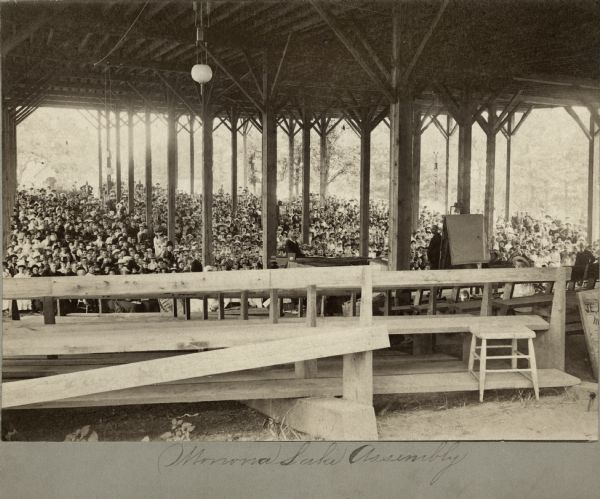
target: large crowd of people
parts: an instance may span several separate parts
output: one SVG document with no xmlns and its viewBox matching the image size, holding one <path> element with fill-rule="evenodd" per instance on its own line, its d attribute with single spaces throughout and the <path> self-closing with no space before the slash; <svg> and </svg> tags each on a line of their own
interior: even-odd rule
<svg viewBox="0 0 600 499">
<path fill-rule="evenodd" d="M 126 194 L 118 203 L 113 192 L 103 204 L 87 185 L 78 190 L 62 191 L 39 188 L 22 189 L 18 191 L 9 245 L 3 265 L 3 277 L 71 276 L 202 271 L 201 252 L 201 197 L 178 192 L 176 202 L 176 227 L 174 240 L 167 240 L 166 222 L 167 214 L 166 190 L 157 185 L 153 189 L 153 220 L 151 226 L 146 224 L 144 187 L 140 184 L 135 189 L 135 212 L 128 215 Z M 586 246 L 584 229 L 578 225 L 562 222 L 550 216 L 538 219 L 528 215 L 518 215 L 509 220 L 498 220 L 494 236 L 492 258 L 495 263 L 509 263 L 517 256 L 525 257 L 533 266 L 573 265 L 582 254 L 590 263 L 598 258 L 599 242 Z M 260 198 L 244 189 L 240 194 L 236 213 L 232 214 L 231 197 L 221 189 L 215 194 L 213 207 L 214 265 L 206 270 L 258 269 L 262 267 L 261 258 L 262 239 Z M 330 197 L 324 205 L 315 196 L 311 201 L 311 219 L 309 245 L 298 245 L 304 255 L 326 257 L 357 256 L 359 249 L 359 201 Z M 433 234 L 441 229 L 442 215 L 424 206 L 421 210 L 417 229 L 413 232 L 411 269 L 429 269 L 427 250 Z M 370 207 L 369 256 L 386 258 L 387 254 L 388 212 L 385 202 L 372 202 Z M 284 253 L 287 240 L 301 232 L 301 200 L 296 199 L 289 202 L 279 202 L 278 252 Z"/>
</svg>

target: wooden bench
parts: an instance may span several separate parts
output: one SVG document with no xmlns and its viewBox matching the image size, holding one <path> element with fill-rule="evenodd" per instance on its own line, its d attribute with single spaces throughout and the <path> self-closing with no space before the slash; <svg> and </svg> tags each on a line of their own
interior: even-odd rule
<svg viewBox="0 0 600 499">
<path fill-rule="evenodd" d="M 363 267 L 341 272 L 328 269 L 275 270 L 208 273 L 70 278 L 40 278 L 25 280 L 7 280 L 4 284 L 4 297 L 8 299 L 42 299 L 47 306 L 44 311 L 45 325 L 6 324 L 3 340 L 5 358 L 33 355 L 118 354 L 133 352 L 169 351 L 177 355 L 5 383 L 2 387 L 3 408 L 32 406 L 76 398 L 94 397 L 100 394 L 117 395 L 123 391 L 251 369 L 294 363 L 299 385 L 309 388 L 318 371 L 316 359 L 334 356 L 343 357 L 343 399 L 302 401 L 290 400 L 286 401 L 298 429 L 323 437 L 345 439 L 377 439 L 377 433 L 373 406 L 372 351 L 390 346 L 385 325 L 372 325 L 371 307 L 366 307 L 359 319 L 344 327 L 334 327 L 316 322 L 317 287 L 337 289 L 347 286 L 359 286 L 363 300 L 369 301 L 372 293 L 371 269 Z M 102 324 L 84 321 L 70 324 L 56 324 L 52 302 L 57 299 L 85 298 L 89 299 L 176 298 L 214 294 L 239 293 L 247 307 L 248 293 L 268 291 L 270 299 L 269 323 L 248 321 L 241 328 L 238 323 L 227 331 L 204 322 L 116 322 Z M 307 301 L 306 323 L 279 323 L 279 291 L 303 293 Z M 262 402 L 252 401 L 251 406 L 269 412 L 269 407 L 261 407 Z M 246 321 L 249 315 L 242 313 L 240 317 Z"/>
</svg>

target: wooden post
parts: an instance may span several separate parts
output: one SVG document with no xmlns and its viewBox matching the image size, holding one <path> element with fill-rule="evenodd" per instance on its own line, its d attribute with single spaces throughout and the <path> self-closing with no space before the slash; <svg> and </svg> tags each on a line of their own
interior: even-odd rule
<svg viewBox="0 0 600 499">
<path fill-rule="evenodd" d="M 103 201 L 103 168 L 102 145 L 102 127 L 101 112 L 99 109 L 97 112 L 97 135 L 98 157 L 98 198 Z"/>
<path fill-rule="evenodd" d="M 152 193 L 153 189 L 152 180 L 152 158 L 151 137 L 152 139 L 151 130 L 151 119 L 150 108 L 146 106 L 145 113 L 145 183 L 146 199 L 145 203 L 146 207 L 146 222 L 148 227 L 149 233 L 153 234 L 153 197 Z"/>
<path fill-rule="evenodd" d="M 352 401 L 363 404 L 372 405 L 373 401 L 373 352 L 371 351 L 343 355 L 343 398 Z M 372 284 L 372 268 L 368 266 L 364 266 L 361 288 L 361 300 L 360 323 L 364 325 L 372 324 L 372 297 L 373 293 Z"/>
<path fill-rule="evenodd" d="M 556 369 L 564 371 L 565 367 L 565 338 L 566 298 L 566 283 L 572 270 L 568 267 L 561 267 L 556 269 L 557 275 L 554 288 L 549 329 L 542 334 L 538 334 L 534 342 L 538 368 L 543 369 Z"/>
<path fill-rule="evenodd" d="M 315 285 L 311 285 L 307 287 L 306 325 L 310 327 L 316 327 L 317 323 L 317 290 Z M 318 371 L 317 361 L 315 358 L 311 360 L 295 362 L 295 376 L 298 378 L 316 378 Z"/>
<path fill-rule="evenodd" d="M 184 299 L 184 303 L 185 313 L 186 320 L 191 320 L 191 298 L 188 297 Z"/>
<path fill-rule="evenodd" d="M 468 121 L 459 123 L 458 166 L 458 181 L 457 198 L 461 214 L 470 214 L 471 174 L 471 161 L 472 139 L 472 121 Z"/>
<path fill-rule="evenodd" d="M 217 297 L 218 301 L 218 314 L 217 316 L 218 320 L 222 320 L 225 318 L 224 301 L 224 296 L 222 293 L 218 293 Z"/>
<path fill-rule="evenodd" d="M 412 148 L 413 158 L 412 162 L 413 172 L 413 199 L 412 222 L 412 230 L 416 231 L 418 227 L 420 203 L 420 189 L 421 167 L 421 113 L 419 109 L 414 108 L 413 125 Z"/>
<path fill-rule="evenodd" d="M 320 117 L 321 125 L 319 129 L 318 128 L 320 143 L 320 156 L 319 171 L 320 175 L 319 192 L 319 197 L 321 206 L 324 206 L 326 199 L 329 169 L 328 147 L 327 138 L 327 122 L 324 117 Z"/>
<path fill-rule="evenodd" d="M 249 123 L 247 120 L 242 127 L 242 137 L 243 159 L 243 184 L 244 188 L 248 188 L 248 160 L 247 143 L 247 139 L 249 128 Z"/>
<path fill-rule="evenodd" d="M 588 146 L 588 181 L 587 204 L 587 239 L 588 245 L 591 245 L 593 241 L 593 236 L 594 190 L 594 153 L 596 134 L 594 117 L 590 109 L 589 133 Z"/>
<path fill-rule="evenodd" d="M 302 150 L 303 173 L 302 192 L 302 240 L 303 244 L 309 244 L 310 218 L 310 169 L 311 157 L 310 153 L 311 147 L 310 143 L 311 137 L 310 115 L 304 109 L 303 113 L 302 130 L 303 149 Z"/>
<path fill-rule="evenodd" d="M 134 118 L 132 106 L 129 106 L 128 111 L 128 213 L 133 216 L 135 209 L 135 184 L 134 161 Z"/>
<path fill-rule="evenodd" d="M 269 316 L 270 322 L 273 323 L 278 323 L 279 315 L 279 304 L 278 289 L 271 289 L 270 292 Z"/>
<path fill-rule="evenodd" d="M 110 132 L 111 134 L 110 117 L 110 111 L 111 110 L 107 109 L 105 115 L 106 139 L 106 144 L 107 150 L 106 159 L 107 181 L 106 179 L 107 191 L 107 198 L 110 198 L 110 193 L 112 189 L 112 168 L 111 147 Z"/>
<path fill-rule="evenodd" d="M 168 239 L 175 244 L 176 235 L 175 231 L 176 209 L 177 166 L 178 157 L 177 144 L 177 118 L 172 102 L 169 107 L 167 119 L 168 136 L 167 141 L 167 227 Z"/>
<path fill-rule="evenodd" d="M 359 227 L 360 234 L 359 249 L 361 257 L 369 257 L 369 216 L 370 194 L 371 149 L 371 124 L 365 120 L 361 120 L 363 125 L 360 130 L 360 201 L 360 216 Z"/>
<path fill-rule="evenodd" d="M 445 213 L 448 214 L 450 210 L 449 203 L 449 194 L 450 164 L 449 160 L 450 154 L 451 123 L 452 119 L 449 112 L 446 116 L 446 133 L 444 137 L 445 139 L 445 205 Z"/>
<path fill-rule="evenodd" d="M 505 197 L 505 221 L 509 221 L 510 217 L 510 207 L 511 175 L 511 157 L 512 139 L 513 125 L 514 115 L 515 114 L 511 113 L 508 119 L 506 124 L 507 130 L 505 137 L 506 137 L 506 164 Z"/>
<path fill-rule="evenodd" d="M 485 131 L 486 135 L 486 171 L 485 188 L 484 211 L 484 222 L 488 242 L 491 246 L 494 232 L 494 210 L 495 174 L 496 137 L 496 109 L 494 104 L 488 105 L 488 125 Z"/>
<path fill-rule="evenodd" d="M 273 108 L 268 105 L 263 114 L 262 127 L 262 218 L 263 269 L 269 269 L 271 256 L 275 255 L 277 242 L 276 236 L 277 232 L 277 195 L 276 191 L 277 187 L 277 129 L 276 116 Z"/>
<path fill-rule="evenodd" d="M 2 198 L 3 234 L 2 239 L 3 251 L 6 251 L 9 245 L 11 232 L 11 218 L 14 212 L 17 187 L 16 137 L 16 122 L 9 109 L 4 106 L 2 110 L 2 141 Z"/>
<path fill-rule="evenodd" d="M 389 247 L 390 249 L 389 270 L 408 270 L 410 262 L 410 245 L 412 230 L 413 189 L 412 184 L 412 101 L 408 89 L 397 91 L 397 100 L 391 105 L 390 120 L 392 139 L 391 162 L 391 183 Z"/>
<path fill-rule="evenodd" d="M 203 296 L 202 298 L 203 306 L 203 320 L 208 320 L 208 298 L 207 296 Z"/>
<path fill-rule="evenodd" d="M 248 320 L 248 291 L 243 291 L 241 292 L 240 301 L 240 320 Z"/>
<path fill-rule="evenodd" d="M 44 297 L 42 301 L 43 305 L 43 310 L 44 324 L 56 324 L 55 315 L 56 313 L 54 303 L 54 299 L 51 297 Z"/>
<path fill-rule="evenodd" d="M 291 118 L 290 123 L 288 138 L 288 198 L 290 201 L 293 199 L 293 195 L 295 175 L 295 135 L 296 125 L 295 121 Z"/>
<path fill-rule="evenodd" d="M 237 210 L 238 172 L 237 155 L 238 155 L 237 146 L 237 139 L 238 117 L 237 112 L 233 111 L 230 116 L 231 126 L 231 189 L 232 211 L 233 215 Z"/>
<path fill-rule="evenodd" d="M 213 261 L 213 245 L 212 222 L 213 186 L 213 122 L 214 118 L 213 109 L 206 101 L 203 106 L 202 121 L 203 142 L 202 181 L 202 252 L 203 266 L 212 265 Z"/>
<path fill-rule="evenodd" d="M 189 145 L 190 167 L 190 193 L 193 197 L 194 193 L 195 173 L 195 147 L 194 126 L 195 120 L 194 115 L 190 114 L 189 117 Z"/>
<path fill-rule="evenodd" d="M 115 145 L 116 151 L 116 196 L 117 202 L 121 202 L 122 192 L 121 179 L 122 175 L 121 168 L 121 140 L 120 117 L 121 113 L 119 108 L 117 107 L 115 111 L 115 125 L 116 141 Z"/>
</svg>

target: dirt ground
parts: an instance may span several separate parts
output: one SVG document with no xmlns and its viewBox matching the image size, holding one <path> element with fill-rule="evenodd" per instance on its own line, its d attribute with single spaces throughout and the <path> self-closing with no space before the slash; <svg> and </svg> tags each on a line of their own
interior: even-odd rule
<svg viewBox="0 0 600 499">
<path fill-rule="evenodd" d="M 374 402 L 377 418 L 380 440 L 541 440 L 596 440 L 598 433 L 598 399 L 590 400 L 590 394 L 597 394 L 598 388 L 592 377 L 583 335 L 567 336 L 567 371 L 583 380 L 581 385 L 567 389 L 552 389 L 542 390 L 540 401 L 536 401 L 531 390 L 512 390 L 486 391 L 484 403 L 480 404 L 476 392 L 445 394 L 376 396 Z M 261 414 L 237 402 L 208 402 L 204 403 L 44 410 L 22 410 L 2 411 L 2 439 L 14 441 L 63 441 L 67 438 L 73 440 L 125 441 L 196 440 L 207 441 L 303 440 L 312 438 L 283 425 L 278 425 Z"/>
</svg>

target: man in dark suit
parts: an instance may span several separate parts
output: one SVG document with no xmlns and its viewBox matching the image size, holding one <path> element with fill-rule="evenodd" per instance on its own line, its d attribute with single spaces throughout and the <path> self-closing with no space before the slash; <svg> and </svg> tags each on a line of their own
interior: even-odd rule
<svg viewBox="0 0 600 499">
<path fill-rule="evenodd" d="M 285 245 L 285 250 L 288 255 L 291 253 L 295 254 L 297 258 L 299 257 L 303 257 L 304 255 L 297 240 L 297 235 L 295 231 L 290 231 L 287 239 Z"/>
<path fill-rule="evenodd" d="M 430 241 L 427 251 L 427 255 L 430 265 L 430 269 L 435 270 L 439 269 L 440 265 L 441 249 L 442 239 L 438 229 L 437 225 L 432 225 L 431 231 L 433 235 Z"/>
</svg>

